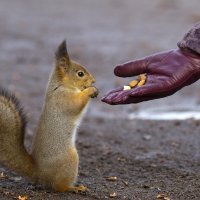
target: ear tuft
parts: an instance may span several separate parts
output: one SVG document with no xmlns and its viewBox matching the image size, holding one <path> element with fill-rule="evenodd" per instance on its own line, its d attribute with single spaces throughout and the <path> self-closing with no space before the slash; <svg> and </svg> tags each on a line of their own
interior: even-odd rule
<svg viewBox="0 0 200 200">
<path fill-rule="evenodd" d="M 62 59 L 67 59 L 65 60 L 69 61 L 69 56 L 67 50 L 66 40 L 63 40 L 63 41 L 59 46 L 55 54 L 56 56 L 56 60 L 58 61 Z"/>
</svg>

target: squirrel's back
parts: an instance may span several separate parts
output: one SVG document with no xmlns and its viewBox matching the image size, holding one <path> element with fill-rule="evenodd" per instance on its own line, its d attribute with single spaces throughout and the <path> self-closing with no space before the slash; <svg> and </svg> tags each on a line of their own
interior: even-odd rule
<svg viewBox="0 0 200 200">
<path fill-rule="evenodd" d="M 1 162 L 7 166 L 18 171 L 19 172 L 23 173 L 24 175 L 28 175 L 30 176 L 32 172 L 32 161 L 30 156 L 27 152 L 24 146 L 24 136 L 26 124 L 26 120 L 25 115 L 21 106 L 17 98 L 12 94 L 4 89 L 1 88 L 0 91 L 0 144 L 1 142 L 0 149 L 0 154 Z"/>
</svg>

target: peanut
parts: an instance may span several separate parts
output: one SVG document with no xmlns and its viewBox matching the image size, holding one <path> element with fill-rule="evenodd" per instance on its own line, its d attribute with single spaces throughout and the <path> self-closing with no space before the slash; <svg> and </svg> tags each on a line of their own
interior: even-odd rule
<svg viewBox="0 0 200 200">
<path fill-rule="evenodd" d="M 138 80 L 134 80 L 130 82 L 129 85 L 132 89 L 134 87 L 138 84 Z"/>
<path fill-rule="evenodd" d="M 141 86 L 145 84 L 145 80 L 141 80 L 141 82 L 140 80 L 137 86 Z"/>
</svg>

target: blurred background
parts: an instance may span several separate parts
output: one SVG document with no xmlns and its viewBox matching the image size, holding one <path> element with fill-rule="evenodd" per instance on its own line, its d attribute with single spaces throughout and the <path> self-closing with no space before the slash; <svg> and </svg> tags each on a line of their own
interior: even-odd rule
<svg viewBox="0 0 200 200">
<path fill-rule="evenodd" d="M 3 199 L 11 199 L 6 197 L 10 195 L 16 197 L 23 194 L 33 195 L 32 199 L 86 199 L 108 199 L 110 193 L 116 192 L 116 199 L 156 199 L 158 193 L 168 193 L 175 200 L 200 199 L 199 149 L 200 143 L 200 121 L 191 119 L 181 121 L 173 119 L 200 118 L 200 86 L 198 82 L 181 90 L 172 96 L 166 98 L 133 105 L 111 106 L 101 102 L 101 97 L 111 89 L 128 83 L 131 80 L 114 77 L 113 72 L 115 65 L 161 51 L 177 48 L 176 44 L 195 23 L 200 22 L 200 0 L 153 0 L 147 1 L 133 0 L 0 0 L 0 86 L 7 88 L 15 93 L 20 99 L 29 118 L 27 143 L 30 148 L 30 140 L 37 125 L 43 102 L 45 90 L 50 72 L 54 66 L 54 53 L 63 39 L 67 39 L 68 50 L 71 58 L 85 66 L 96 78 L 96 84 L 100 92 L 99 98 L 92 100 L 87 113 L 79 130 L 79 136 L 76 141 L 80 156 L 80 164 L 79 183 L 86 185 L 90 190 L 86 196 L 67 194 L 50 193 L 33 186 L 23 179 L 17 182 L 9 178 L 13 176 L 5 168 L 0 168 L 0 172 L 4 171 L 8 178 L 0 180 L 0 196 L 3 195 Z M 108 182 L 104 177 L 115 176 L 119 179 L 115 182 Z M 154 121 L 166 119 L 168 121 Z"/>
<path fill-rule="evenodd" d="M 108 0 L 104 1 L 94 0 L 33 0 L 17 0 L 13 1 L 9 0 L 6 1 L 0 0 L 0 60 L 1 62 L 0 85 L 10 89 L 16 93 L 21 100 L 32 121 L 36 124 L 42 105 L 45 89 L 49 74 L 54 65 L 54 52 L 63 39 L 67 38 L 68 50 L 72 58 L 88 68 L 93 73 L 97 80 L 96 84 L 100 91 L 100 97 L 92 102 L 88 112 L 88 116 L 98 116 L 106 118 L 145 118 L 162 119 L 185 118 L 193 116 L 199 117 L 200 89 L 198 82 L 182 90 L 171 97 L 135 105 L 121 106 L 111 106 L 101 103 L 100 99 L 108 90 L 125 84 L 130 80 L 118 78 L 113 75 L 113 70 L 115 65 L 160 51 L 176 48 L 177 43 L 188 29 L 200 20 L 199 8 L 200 4 L 200 0 L 153 0 L 149 1 L 131 0 L 122 1 L 120 0 Z"/>
</svg>

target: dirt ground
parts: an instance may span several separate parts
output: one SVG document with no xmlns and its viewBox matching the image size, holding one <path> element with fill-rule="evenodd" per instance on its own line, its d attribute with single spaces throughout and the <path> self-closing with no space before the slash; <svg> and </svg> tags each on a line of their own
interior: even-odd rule
<svg viewBox="0 0 200 200">
<path fill-rule="evenodd" d="M 68 49 L 72 58 L 84 65 L 93 73 L 96 78 L 100 94 L 98 98 L 92 101 L 80 128 L 77 139 L 77 147 L 79 151 L 80 161 L 78 184 L 83 184 L 90 190 L 82 194 L 57 193 L 32 183 L 0 165 L 0 200 L 16 199 L 20 196 L 27 195 L 28 199 L 40 200 L 53 199 L 85 200 L 90 199 L 109 199 L 156 200 L 162 193 L 166 198 L 159 199 L 184 200 L 200 200 L 200 123 L 199 119 L 167 120 L 134 119 L 130 118 L 130 114 L 152 109 L 168 107 L 175 108 L 190 108 L 200 111 L 200 86 L 196 83 L 167 98 L 135 105 L 121 106 L 110 106 L 101 102 L 100 98 L 110 89 L 129 81 L 113 77 L 113 69 L 116 64 L 147 55 L 159 51 L 176 48 L 176 44 L 190 27 L 200 20 L 199 8 L 200 4 L 199 0 L 170 0 L 166 1 L 156 0 L 149 1 L 129 0 L 124 1 L 116 0 L 99 1 L 95 0 L 60 0 L 56 1 L 50 0 L 37 0 L 31 1 L 17 0 L 13 1 L 9 0 L 0 2 L 0 71 L 0 85 L 16 93 L 24 106 L 29 120 L 27 130 L 26 145 L 30 149 L 32 136 L 36 128 L 42 105 L 45 89 L 49 74 L 53 66 L 54 52 L 59 43 L 66 37 L 68 44 Z M 107 177 L 118 177 L 113 181 L 109 181 Z"/>
</svg>

